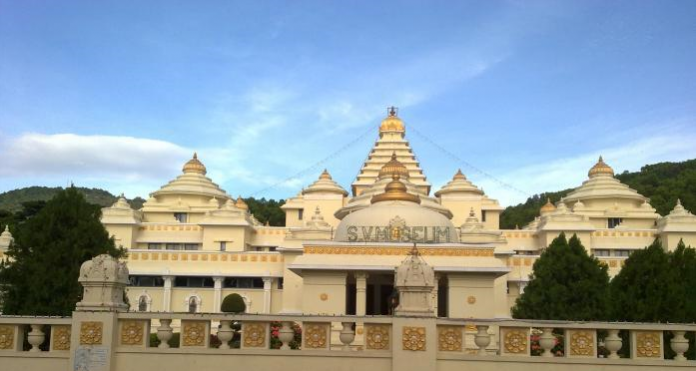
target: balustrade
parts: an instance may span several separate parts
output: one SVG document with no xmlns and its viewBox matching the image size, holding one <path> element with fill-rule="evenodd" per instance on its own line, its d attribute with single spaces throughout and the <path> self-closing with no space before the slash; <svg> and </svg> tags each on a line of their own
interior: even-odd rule
<svg viewBox="0 0 696 371">
<path fill-rule="evenodd" d="M 385 354 L 397 350 L 419 350 L 426 342 L 426 336 L 435 336 L 439 357 L 451 357 L 459 353 L 463 357 L 481 356 L 492 357 L 498 356 L 595 359 L 594 363 L 599 364 L 619 359 L 670 362 L 689 362 L 685 356 L 691 346 L 687 334 L 696 331 L 695 325 L 544 321 L 456 319 L 434 319 L 437 331 L 433 335 L 417 325 L 424 319 L 412 318 L 406 327 L 394 328 L 393 321 L 399 317 L 365 316 L 322 316 L 304 315 L 151 313 L 130 312 L 118 314 L 118 351 L 140 347 L 150 352 L 167 352 L 172 346 L 191 349 L 206 349 L 217 348 L 221 351 L 229 351 L 233 348 L 244 350 L 290 351 L 295 348 L 304 351 L 381 352 Z M 67 358 L 71 345 L 71 318 L 0 317 L 0 354 L 10 351 L 31 354 L 42 352 L 63 352 Z M 157 325 L 153 330 L 159 343 L 156 348 L 149 348 L 149 330 L 153 323 Z M 358 322 L 364 325 L 362 333 L 356 331 Z M 171 341 L 178 332 L 179 336 L 178 346 Z M 674 354 L 673 360 L 664 360 L 666 354 Z M 664 335 L 667 331 L 673 336 L 668 342 Z M 213 323 L 221 325 L 210 328 Z M 220 343 L 210 341 L 216 338 Z"/>
<path fill-rule="evenodd" d="M 22 352 L 26 351 L 30 353 L 47 352 L 64 352 L 70 350 L 70 341 L 71 319 L 60 317 L 35 317 L 5 316 L 0 318 L 0 352 L 12 351 L 17 352 Z M 29 348 L 25 349 L 24 344 L 25 340 L 29 344 Z"/>
</svg>

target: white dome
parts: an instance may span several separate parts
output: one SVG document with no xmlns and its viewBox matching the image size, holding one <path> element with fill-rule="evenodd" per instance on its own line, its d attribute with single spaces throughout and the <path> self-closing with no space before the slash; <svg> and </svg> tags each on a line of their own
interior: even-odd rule
<svg viewBox="0 0 696 371">
<path fill-rule="evenodd" d="M 338 226 L 335 237 L 335 241 L 346 242 L 406 242 L 429 243 L 458 243 L 458 237 L 455 227 L 447 217 L 437 212 L 413 202 L 405 201 L 382 201 L 351 213 L 344 217 Z"/>
</svg>

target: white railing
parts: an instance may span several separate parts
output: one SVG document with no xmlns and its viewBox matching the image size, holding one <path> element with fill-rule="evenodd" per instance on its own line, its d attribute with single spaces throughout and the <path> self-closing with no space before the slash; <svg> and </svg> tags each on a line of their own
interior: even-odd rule
<svg viewBox="0 0 696 371">
<path fill-rule="evenodd" d="M 25 316 L 0 316 L 0 351 L 8 351 L 21 352 L 25 351 L 24 342 L 26 340 L 30 347 L 27 351 L 31 353 L 45 351 L 53 353 L 63 353 L 67 357 L 71 342 L 71 330 L 72 320 L 68 317 L 47 317 Z"/>
</svg>

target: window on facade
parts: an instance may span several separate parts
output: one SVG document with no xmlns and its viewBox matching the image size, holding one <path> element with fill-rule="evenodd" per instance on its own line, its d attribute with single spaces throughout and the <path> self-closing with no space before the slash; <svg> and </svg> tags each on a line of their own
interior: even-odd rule
<svg viewBox="0 0 696 371">
<path fill-rule="evenodd" d="M 483 210 L 481 212 L 481 220 L 482 222 L 486 222 L 486 212 L 487 211 Z"/>
<path fill-rule="evenodd" d="M 141 295 L 138 302 L 138 311 L 143 312 L 147 311 L 147 298 L 145 295 Z"/>
<path fill-rule="evenodd" d="M 200 250 L 200 244 L 191 244 L 171 243 L 167 243 L 166 246 L 166 250 Z"/>
<path fill-rule="evenodd" d="M 260 289 L 264 288 L 263 279 L 259 277 L 226 277 L 223 283 L 223 287 L 228 288 L 237 288 Z"/>
<path fill-rule="evenodd" d="M 607 249 L 594 249 L 593 252 L 594 255 L 599 257 L 600 256 L 610 256 L 610 251 Z"/>
<path fill-rule="evenodd" d="M 147 276 L 131 275 L 129 278 L 130 284 L 131 286 L 142 287 L 164 287 L 164 281 L 161 276 Z"/>
<path fill-rule="evenodd" d="M 303 220 L 303 214 L 304 210 L 302 209 L 298 209 L 298 220 Z"/>
<path fill-rule="evenodd" d="M 220 251 L 226 251 L 226 241 L 220 241 Z"/>
<path fill-rule="evenodd" d="M 283 279 L 282 277 L 277 279 L 277 288 L 278 290 L 282 290 L 283 289 L 284 281 L 284 277 Z"/>
<path fill-rule="evenodd" d="M 188 221 L 188 214 L 186 213 L 174 213 L 174 217 L 178 222 L 183 223 L 187 223 Z"/>
<path fill-rule="evenodd" d="M 622 249 L 616 249 L 618 250 L 614 250 L 614 256 L 623 257 L 627 257 L 630 255 L 631 251 L 632 250 Z"/>
<path fill-rule="evenodd" d="M 162 244 L 158 243 L 148 243 L 148 249 L 151 250 L 158 250 L 162 249 Z"/>
<path fill-rule="evenodd" d="M 608 228 L 615 228 L 621 224 L 622 222 L 622 218 L 608 218 Z"/>
<path fill-rule="evenodd" d="M 198 308 L 198 305 L 196 297 L 193 297 L 193 296 L 189 298 L 188 307 L 188 312 L 191 313 L 196 313 Z"/>
<path fill-rule="evenodd" d="M 187 277 L 189 276 L 177 276 L 174 281 L 174 287 L 185 287 L 206 288 L 210 288 L 214 287 L 214 281 L 211 277 L 193 276 Z"/>
</svg>

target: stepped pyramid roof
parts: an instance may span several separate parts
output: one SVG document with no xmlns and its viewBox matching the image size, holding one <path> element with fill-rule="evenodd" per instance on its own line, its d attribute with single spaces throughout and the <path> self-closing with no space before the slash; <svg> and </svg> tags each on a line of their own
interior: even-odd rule
<svg viewBox="0 0 696 371">
<path fill-rule="evenodd" d="M 431 186 L 423 172 L 412 150 L 408 141 L 404 139 L 405 133 L 405 127 L 402 120 L 397 115 L 396 109 L 392 107 L 380 126 L 380 135 L 367 158 L 354 182 L 352 184 L 352 192 L 355 197 L 359 195 L 374 184 L 380 176 L 380 170 L 394 158 L 400 162 L 408 171 L 408 177 L 411 183 L 421 190 L 423 194 L 429 194 Z M 406 177 L 402 174 L 400 174 L 402 180 Z"/>
<path fill-rule="evenodd" d="M 581 186 L 577 188 L 566 196 L 561 199 L 566 203 L 576 203 L 574 202 L 590 199 L 612 199 L 616 198 L 623 199 L 628 199 L 643 203 L 648 199 L 637 192 L 637 191 L 622 183 L 614 177 L 613 169 L 606 164 L 600 156 L 598 161 L 588 172 L 589 179 L 583 182 Z"/>
<path fill-rule="evenodd" d="M 341 194 L 347 197 L 348 192 L 344 189 L 337 183 L 334 181 L 328 171 L 325 169 L 317 180 L 308 187 L 302 191 L 302 194 L 315 193 L 334 193 Z"/>
<path fill-rule="evenodd" d="M 216 198 L 224 202 L 231 197 L 209 178 L 205 176 L 206 172 L 206 168 L 198 158 L 195 152 L 193 158 L 186 163 L 182 169 L 183 173 L 170 182 L 151 194 L 151 198 L 161 195 L 172 195 L 185 194 L 202 195 Z"/>
<path fill-rule="evenodd" d="M 483 195 L 483 191 L 470 182 L 462 172 L 459 169 L 451 181 L 450 181 L 438 191 L 435 194 L 436 198 L 443 194 L 454 193 L 470 193 L 474 194 Z"/>
</svg>

